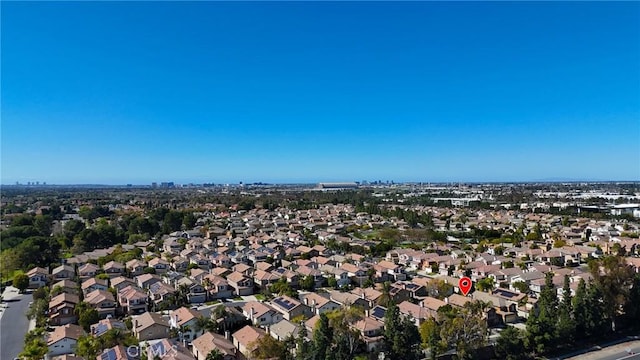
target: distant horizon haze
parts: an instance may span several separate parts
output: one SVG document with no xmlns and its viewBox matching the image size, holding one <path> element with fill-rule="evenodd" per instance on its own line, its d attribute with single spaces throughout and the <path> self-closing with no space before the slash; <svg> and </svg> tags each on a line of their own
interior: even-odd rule
<svg viewBox="0 0 640 360">
<path fill-rule="evenodd" d="M 610 180 L 636 181 L 640 179 L 640 2 L 12 2 L 3 2 L 0 17 L 1 72 L 0 184 L 22 182 L 118 184 L 172 181 L 177 183 L 300 182 L 380 180 L 438 182 L 521 182 L 539 179 Z"/>
<path fill-rule="evenodd" d="M 337 180 L 323 179 L 325 180 L 302 179 L 286 179 L 270 181 L 262 180 L 249 180 L 245 181 L 241 180 L 220 181 L 206 180 L 193 180 L 167 179 L 147 182 L 141 181 L 92 182 L 62 182 L 58 183 L 54 182 L 34 180 L 28 180 L 23 182 L 19 181 L 11 183 L 2 183 L 1 186 L 13 186 L 17 185 L 24 186 L 68 186 L 88 186 L 92 185 L 101 186 L 151 186 L 154 182 L 158 187 L 163 183 L 172 183 L 177 186 L 187 185 L 191 184 L 198 185 L 208 184 L 223 185 L 250 185 L 260 183 L 272 185 L 283 185 L 296 184 L 315 185 L 321 183 L 358 183 L 363 186 L 363 181 L 367 181 L 367 185 L 373 185 L 377 180 L 386 186 L 387 182 L 397 184 L 416 183 L 429 184 L 449 184 L 514 183 L 577 183 L 581 182 L 590 183 L 602 183 L 615 182 L 622 183 L 629 182 L 631 183 L 640 182 L 638 179 L 582 179 L 560 178 L 545 179 L 479 180 L 441 180 L 428 179 L 424 180 L 372 179 L 349 180 L 347 179 Z"/>
</svg>

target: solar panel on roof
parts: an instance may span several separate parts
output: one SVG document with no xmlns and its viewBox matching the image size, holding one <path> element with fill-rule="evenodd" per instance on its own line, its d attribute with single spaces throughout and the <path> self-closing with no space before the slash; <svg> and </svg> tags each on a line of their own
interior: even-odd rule
<svg viewBox="0 0 640 360">
<path fill-rule="evenodd" d="M 272 301 L 287 310 L 289 310 L 296 306 L 294 304 L 287 300 L 282 298 L 277 298 Z"/>
<path fill-rule="evenodd" d="M 153 345 L 152 346 L 152 353 L 155 354 L 165 354 L 165 351 L 164 342 L 161 341 Z"/>
<path fill-rule="evenodd" d="M 497 291 L 496 293 L 504 297 L 508 298 L 512 298 L 513 297 L 517 295 L 514 293 L 503 291 Z"/>
<path fill-rule="evenodd" d="M 101 354 L 101 360 L 117 360 L 117 356 L 115 350 L 113 349 L 109 349 L 107 350 Z"/>
<path fill-rule="evenodd" d="M 372 310 L 372 315 L 377 318 L 382 318 L 385 316 L 386 312 L 386 311 L 384 308 L 377 306 Z"/>
<path fill-rule="evenodd" d="M 108 327 L 106 324 L 102 323 L 98 323 L 94 328 L 95 335 L 98 336 L 102 335 L 103 334 L 107 331 L 108 331 Z"/>
</svg>

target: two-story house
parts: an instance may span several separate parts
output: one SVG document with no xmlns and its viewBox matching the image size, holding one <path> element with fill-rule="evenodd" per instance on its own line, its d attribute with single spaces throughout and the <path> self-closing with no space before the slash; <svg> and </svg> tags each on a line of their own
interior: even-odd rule
<svg viewBox="0 0 640 360">
<path fill-rule="evenodd" d="M 73 267 L 68 265 L 60 265 L 52 270 L 52 276 L 55 281 L 58 281 L 64 279 L 71 279 L 75 276 L 75 272 Z"/>
<path fill-rule="evenodd" d="M 167 261 L 159 257 L 154 257 L 156 258 L 151 259 L 148 264 L 149 266 L 155 269 L 156 274 L 162 274 L 167 272 L 170 268 L 170 263 Z"/>
<path fill-rule="evenodd" d="M 209 332 L 206 332 L 194 340 L 192 341 L 192 353 L 196 360 L 206 360 L 208 354 L 215 350 L 222 356 L 222 360 L 236 360 L 241 358 L 238 355 L 238 350 L 230 340 L 221 335 Z"/>
<path fill-rule="evenodd" d="M 282 295 L 275 298 L 269 302 L 271 306 L 282 314 L 284 319 L 291 320 L 297 317 L 302 316 L 308 317 L 312 315 L 311 309 L 297 300 L 285 295 Z"/>
<path fill-rule="evenodd" d="M 139 314 L 145 312 L 147 309 L 148 294 L 145 291 L 135 286 L 129 285 L 123 289 L 118 292 L 118 301 L 123 310 L 124 314 Z"/>
<path fill-rule="evenodd" d="M 205 330 L 201 328 L 198 328 L 197 323 L 199 318 L 203 317 L 204 315 L 193 309 L 191 309 L 184 307 L 182 307 L 170 312 L 169 324 L 171 328 L 176 328 L 179 332 L 180 340 L 184 340 L 190 342 L 199 336 L 203 334 Z"/>
<path fill-rule="evenodd" d="M 249 320 L 250 320 L 253 325 L 263 327 L 279 322 L 283 319 L 283 315 L 270 306 L 266 304 L 259 302 L 255 301 L 251 301 L 246 303 L 242 308 L 243 315 Z"/>
<path fill-rule="evenodd" d="M 143 261 L 136 259 L 135 259 L 128 261 L 126 264 L 126 268 L 129 272 L 131 276 L 135 276 L 142 275 L 144 271 L 144 270 L 147 266 L 147 263 Z"/>
<path fill-rule="evenodd" d="M 207 291 L 209 299 L 222 299 L 229 298 L 233 296 L 233 288 L 229 285 L 228 281 L 221 277 L 211 274 L 203 278 L 202 284 Z"/>
<path fill-rule="evenodd" d="M 366 347 L 367 352 L 374 352 L 383 345 L 384 339 L 383 333 L 384 331 L 384 327 L 382 323 L 370 317 L 366 316 L 360 320 L 351 325 L 351 329 L 352 328 L 358 331 L 361 335 Z"/>
<path fill-rule="evenodd" d="M 187 297 L 188 303 L 204 303 L 207 299 L 207 292 L 205 288 L 200 284 L 189 278 L 185 277 L 180 279 L 176 281 L 176 288 L 184 287 L 188 289 Z"/>
<path fill-rule="evenodd" d="M 97 290 L 102 290 L 106 291 L 108 288 L 108 281 L 106 280 L 94 278 L 90 278 L 82 282 L 81 287 L 82 290 L 85 295 L 89 293 L 90 292 Z"/>
<path fill-rule="evenodd" d="M 77 342 L 79 338 L 85 334 L 81 326 L 73 324 L 67 324 L 67 325 L 56 327 L 53 332 L 48 334 L 47 338 L 48 356 L 55 356 L 75 353 Z"/>
<path fill-rule="evenodd" d="M 313 314 L 320 315 L 320 314 L 335 310 L 340 308 L 340 304 L 318 294 L 317 293 L 311 292 L 303 295 L 303 303 L 310 309 Z"/>
<path fill-rule="evenodd" d="M 74 311 L 76 306 L 80 301 L 78 296 L 72 294 L 62 293 L 50 299 L 48 312 L 49 318 L 49 323 L 54 326 L 58 326 L 72 323 L 77 321 L 77 316 Z"/>
<path fill-rule="evenodd" d="M 83 265 L 78 268 L 78 272 L 80 279 L 84 280 L 90 278 L 91 278 L 97 275 L 99 270 L 100 270 L 100 267 L 96 265 L 91 263 L 88 263 Z"/>
<path fill-rule="evenodd" d="M 42 287 L 47 285 L 49 280 L 49 274 L 48 269 L 44 268 L 36 267 L 28 271 L 26 274 L 29 278 L 29 288 L 33 289 L 36 288 Z"/>
<path fill-rule="evenodd" d="M 85 296 L 84 301 L 97 310 L 100 318 L 105 318 L 109 316 L 115 316 L 117 304 L 111 292 L 103 290 L 95 290 L 90 292 Z"/>
<path fill-rule="evenodd" d="M 121 263 L 114 261 L 110 261 L 103 266 L 103 269 L 107 275 L 112 278 L 119 276 L 125 273 L 125 266 Z"/>
<path fill-rule="evenodd" d="M 156 313 L 146 312 L 133 318 L 133 326 L 132 331 L 135 337 L 140 341 L 160 339 L 169 337 L 170 326 L 168 320 L 161 315 Z"/>
<path fill-rule="evenodd" d="M 233 272 L 227 276 L 227 280 L 230 286 L 234 289 L 234 293 L 239 296 L 250 295 L 254 294 L 254 286 L 252 278 L 247 277 L 243 274 L 237 272 Z"/>
</svg>

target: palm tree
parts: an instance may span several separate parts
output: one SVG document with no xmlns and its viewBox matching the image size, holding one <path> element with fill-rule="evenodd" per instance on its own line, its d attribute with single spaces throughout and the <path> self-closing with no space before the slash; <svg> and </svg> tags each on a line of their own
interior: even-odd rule
<svg viewBox="0 0 640 360">
<path fill-rule="evenodd" d="M 385 307 L 388 307 L 390 302 L 392 301 L 391 294 L 390 296 L 391 285 L 389 281 L 385 281 L 382 285 L 382 293 L 378 300 L 378 304 Z"/>
<path fill-rule="evenodd" d="M 211 315 L 216 325 L 217 330 L 219 330 L 218 325 L 218 323 L 222 323 L 223 331 L 227 331 L 227 326 L 230 320 L 229 318 L 229 314 L 226 309 L 227 308 L 223 305 L 218 305 L 214 310 Z"/>
<path fill-rule="evenodd" d="M 126 336 L 121 330 L 117 328 L 113 328 L 106 332 L 103 337 L 104 341 L 104 348 L 110 348 L 117 345 L 124 343 Z"/>
<path fill-rule="evenodd" d="M 208 331 L 213 332 L 217 332 L 218 330 L 218 326 L 216 322 L 213 319 L 202 316 L 197 318 L 194 326 L 197 333 Z"/>
</svg>

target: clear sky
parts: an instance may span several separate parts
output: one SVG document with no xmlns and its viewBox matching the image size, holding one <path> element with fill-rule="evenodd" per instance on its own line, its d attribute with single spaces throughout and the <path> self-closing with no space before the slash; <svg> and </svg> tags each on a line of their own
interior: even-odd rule
<svg viewBox="0 0 640 360">
<path fill-rule="evenodd" d="M 519 181 L 560 179 L 589 180 L 640 180 L 640 3 L 580 2 L 481 3 L 437 2 L 373 3 L 358 2 L 236 3 L 208 2 L 70 2 L 64 3 L 2 2 L 1 17 L 1 162 L 1 183 L 36 181 L 54 183 L 146 184 L 153 181 L 198 182 L 296 182 L 379 180 L 410 181 Z"/>
</svg>

